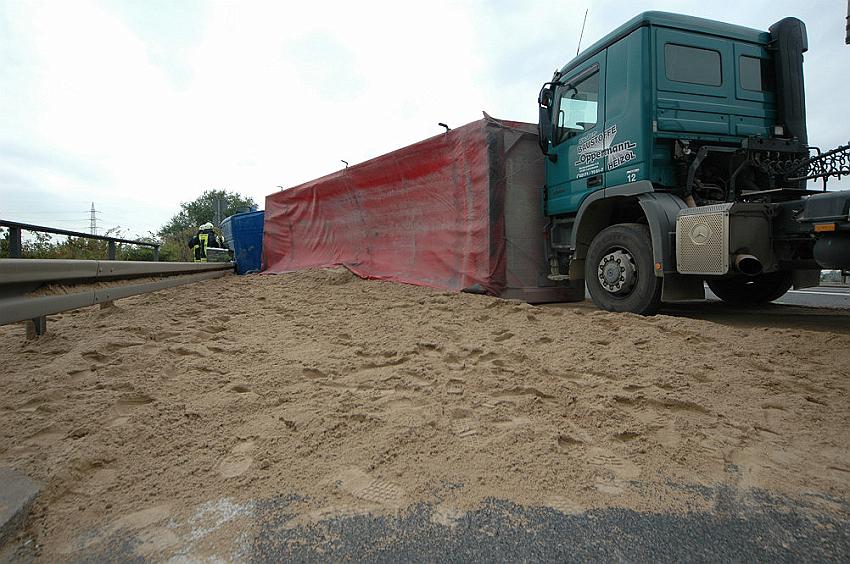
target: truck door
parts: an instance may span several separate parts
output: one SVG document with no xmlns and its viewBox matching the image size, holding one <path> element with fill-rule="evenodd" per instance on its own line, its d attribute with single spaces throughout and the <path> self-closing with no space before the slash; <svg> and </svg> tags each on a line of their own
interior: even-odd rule
<svg viewBox="0 0 850 564">
<path fill-rule="evenodd" d="M 602 151 L 605 145 L 603 132 L 605 120 L 604 112 L 606 51 L 603 51 L 573 69 L 561 80 L 564 84 L 556 89 L 554 111 L 555 126 L 552 143 L 552 153 L 557 155 L 555 162 L 547 159 L 546 166 L 547 190 L 546 215 L 557 215 L 575 212 L 588 194 L 604 187 L 604 162 Z"/>
</svg>

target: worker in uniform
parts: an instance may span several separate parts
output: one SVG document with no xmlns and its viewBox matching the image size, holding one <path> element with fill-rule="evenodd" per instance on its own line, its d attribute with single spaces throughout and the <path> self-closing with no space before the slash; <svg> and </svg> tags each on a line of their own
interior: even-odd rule
<svg viewBox="0 0 850 564">
<path fill-rule="evenodd" d="M 197 233 L 188 243 L 189 247 L 193 249 L 194 257 L 194 262 L 207 262 L 206 249 L 210 247 L 223 247 L 220 242 L 213 229 L 213 225 L 208 222 L 199 226 Z"/>
</svg>

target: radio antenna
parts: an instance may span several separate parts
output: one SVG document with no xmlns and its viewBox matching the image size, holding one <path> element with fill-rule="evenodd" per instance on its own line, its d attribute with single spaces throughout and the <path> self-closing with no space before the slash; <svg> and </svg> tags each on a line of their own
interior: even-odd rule
<svg viewBox="0 0 850 564">
<path fill-rule="evenodd" d="M 585 28 L 586 21 L 589 9 L 586 9 L 579 39 L 576 54 L 576 56 L 578 56 L 580 49 L 582 39 Z"/>
</svg>

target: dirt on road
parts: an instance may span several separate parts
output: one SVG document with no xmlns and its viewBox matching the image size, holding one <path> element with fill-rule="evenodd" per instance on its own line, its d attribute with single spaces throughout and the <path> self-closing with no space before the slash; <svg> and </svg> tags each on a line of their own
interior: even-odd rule
<svg viewBox="0 0 850 564">
<path fill-rule="evenodd" d="M 323 270 L 272 276 L 228 277 L 122 300 L 113 309 L 90 308 L 52 317 L 47 336 L 25 342 L 21 326 L 0 327 L 0 466 L 11 467 L 45 483 L 27 532 L 44 559 L 75 557 L 112 541 L 117 531 L 130 531 L 138 555 L 165 559 L 191 547 L 193 556 L 230 554 L 240 538 L 240 518 L 257 499 L 296 495 L 297 524 L 362 512 L 397 512 L 419 501 L 434 504 L 445 524 L 491 497 L 573 513 L 600 506 L 686 513 L 711 505 L 697 488 L 727 484 L 742 492 L 763 490 L 792 497 L 808 496 L 845 517 L 842 502 L 850 499 L 850 333 L 774 328 L 738 328 L 698 319 L 606 313 L 582 307 L 536 307 L 519 302 L 360 279 L 343 270 Z"/>
</svg>

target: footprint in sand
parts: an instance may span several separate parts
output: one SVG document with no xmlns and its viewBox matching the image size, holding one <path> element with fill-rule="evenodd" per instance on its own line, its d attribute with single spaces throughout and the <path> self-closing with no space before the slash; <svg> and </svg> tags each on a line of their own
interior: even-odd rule
<svg viewBox="0 0 850 564">
<path fill-rule="evenodd" d="M 105 354 L 97 350 L 91 350 L 81 353 L 81 357 L 86 360 L 93 362 L 92 368 L 98 368 L 121 361 L 115 359 L 114 355 Z"/>
<path fill-rule="evenodd" d="M 114 412 L 117 416 L 106 422 L 105 428 L 115 428 L 126 424 L 129 420 L 132 413 L 140 408 L 153 402 L 154 398 L 145 394 L 137 392 L 133 392 L 121 396 L 114 406 Z"/>
<path fill-rule="evenodd" d="M 464 391 L 463 386 L 464 380 L 457 378 L 449 378 L 447 382 L 446 393 L 450 395 L 463 395 Z"/>
<path fill-rule="evenodd" d="M 136 339 L 129 339 L 125 340 L 111 340 L 100 345 L 100 349 L 108 353 L 112 353 L 125 348 L 144 345 L 147 341 Z"/>
<path fill-rule="evenodd" d="M 221 476 L 225 478 L 234 478 L 242 475 L 249 469 L 253 462 L 253 457 L 250 456 L 250 452 L 254 449 L 255 445 L 253 441 L 243 441 L 238 444 L 231 450 L 231 454 L 224 458 L 219 464 L 218 470 Z"/>
<path fill-rule="evenodd" d="M 65 429 L 57 425 L 53 425 L 38 432 L 32 435 L 27 439 L 27 443 L 38 446 L 50 446 L 63 439 L 64 439 L 67 433 Z"/>
<path fill-rule="evenodd" d="M 404 498 L 404 492 L 399 486 L 387 481 L 373 478 L 365 472 L 357 468 L 353 468 L 336 475 L 335 482 L 339 488 L 351 495 L 362 500 L 389 506 L 400 506 Z"/>
<path fill-rule="evenodd" d="M 17 412 L 31 413 L 37 411 L 43 411 L 47 412 L 52 411 L 50 403 L 48 398 L 43 396 L 31 399 L 16 408 Z"/>
<path fill-rule="evenodd" d="M 302 369 L 302 374 L 307 378 L 313 379 L 324 378 L 328 375 L 321 370 L 317 368 L 311 367 L 306 367 Z"/>
<path fill-rule="evenodd" d="M 179 356 L 186 356 L 207 357 L 210 355 L 210 351 L 205 346 L 198 344 L 182 344 L 180 345 L 174 345 L 167 347 L 167 351 Z"/>
<path fill-rule="evenodd" d="M 585 508 L 571 499 L 557 495 L 550 498 L 544 502 L 544 506 L 549 507 L 567 515 L 577 515 L 584 512 Z"/>
<path fill-rule="evenodd" d="M 561 452 L 571 452 L 577 447 L 585 444 L 583 441 L 572 435 L 567 433 L 559 434 L 556 440 L 556 449 Z"/>
<path fill-rule="evenodd" d="M 154 398 L 146 394 L 135 392 L 133 393 L 125 394 L 115 403 L 115 409 L 121 416 L 127 416 L 137 409 L 154 401 Z"/>
<path fill-rule="evenodd" d="M 683 408 L 678 404 L 663 403 L 657 400 L 649 399 L 639 396 L 615 396 L 614 399 L 618 407 L 634 420 L 633 427 L 621 436 L 615 436 L 616 440 L 625 441 L 638 437 L 630 435 L 641 433 L 650 441 L 665 447 L 675 447 L 681 442 L 682 436 L 676 429 L 676 418 L 670 415 L 672 410 L 674 414 L 683 410 L 700 413 L 698 409 L 686 404 Z"/>
<path fill-rule="evenodd" d="M 471 409 L 465 408 L 456 408 L 451 411 L 450 416 L 452 420 L 451 425 L 453 431 L 455 435 L 461 438 L 473 437 L 478 435 L 479 422 L 475 416 L 475 412 Z"/>
<path fill-rule="evenodd" d="M 496 332 L 492 338 L 493 342 L 503 342 L 510 339 L 514 337 L 514 335 L 512 332 L 505 330 L 501 330 Z"/>
<path fill-rule="evenodd" d="M 457 421 L 452 423 L 452 428 L 454 432 L 458 437 L 463 438 L 475 437 L 478 433 L 477 425 L 473 421 L 465 420 Z"/>
<path fill-rule="evenodd" d="M 620 457 L 610 450 L 600 447 L 594 447 L 588 450 L 588 462 L 593 465 L 609 472 L 618 480 L 632 480 L 638 478 L 640 474 L 640 469 L 637 465 L 630 461 Z"/>
<path fill-rule="evenodd" d="M 71 368 L 66 371 L 67 376 L 68 375 L 69 379 L 68 381 L 72 384 L 79 384 L 96 376 L 96 372 L 92 371 L 90 368 L 86 367 L 87 368 Z"/>
<path fill-rule="evenodd" d="M 491 394 L 494 399 L 508 401 L 519 401 L 534 398 L 542 400 L 553 400 L 555 396 L 544 392 L 534 387 L 515 386 L 515 387 L 509 389 L 497 391 Z"/>
</svg>

